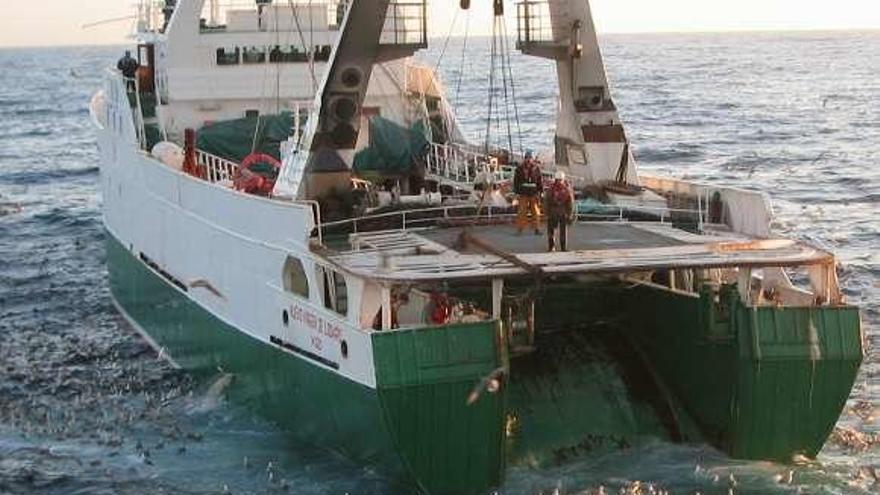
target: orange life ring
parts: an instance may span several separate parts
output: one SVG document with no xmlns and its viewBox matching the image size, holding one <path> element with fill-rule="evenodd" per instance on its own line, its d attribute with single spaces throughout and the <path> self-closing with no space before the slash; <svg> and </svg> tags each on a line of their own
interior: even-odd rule
<svg viewBox="0 0 880 495">
<path fill-rule="evenodd" d="M 264 153 L 252 153 L 245 157 L 237 169 L 233 177 L 233 185 L 236 190 L 243 191 L 247 193 L 268 196 L 274 187 L 275 182 L 275 178 L 268 178 L 251 171 L 250 168 L 256 164 L 261 163 L 270 165 L 278 172 L 282 166 L 281 162 L 274 157 Z"/>
</svg>

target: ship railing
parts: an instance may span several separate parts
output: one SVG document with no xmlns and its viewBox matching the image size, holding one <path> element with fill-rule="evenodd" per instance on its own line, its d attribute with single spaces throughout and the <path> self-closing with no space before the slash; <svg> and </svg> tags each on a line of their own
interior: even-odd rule
<svg viewBox="0 0 880 495">
<path fill-rule="evenodd" d="M 328 235 L 383 231 L 407 231 L 435 227 L 441 225 L 471 225 L 505 223 L 512 223 L 516 216 L 515 207 L 511 206 L 503 207 L 473 204 L 455 205 L 410 209 L 361 216 L 318 224 L 315 234 L 324 239 Z M 701 211 L 692 209 L 681 209 L 640 206 L 635 208 L 624 205 L 603 205 L 601 212 L 578 212 L 575 216 L 576 222 L 630 222 L 630 214 L 635 212 L 641 214 L 638 221 L 642 223 L 665 224 L 676 222 L 683 218 L 691 218 L 698 227 L 697 231 L 701 233 L 703 225 Z"/>
<path fill-rule="evenodd" d="M 164 25 L 163 9 L 165 8 L 165 0 L 139 0 L 137 6 L 136 24 L 137 32 L 142 34 L 158 32 Z"/>
<path fill-rule="evenodd" d="M 497 158 L 466 145 L 452 144 L 431 143 L 427 158 L 427 173 L 462 186 L 471 186 L 476 183 L 489 184 L 497 184 L 513 181 L 517 165 L 498 163 Z M 582 186 L 585 182 L 582 177 L 568 176 L 567 180 L 575 186 Z M 541 170 L 545 180 L 552 180 L 555 172 L 549 168 Z M 500 150 L 500 154 L 508 155 L 513 160 L 521 161 L 523 157 Z"/>
<path fill-rule="evenodd" d="M 384 26 L 380 38 L 380 45 L 403 45 L 423 48 L 427 46 L 427 5 L 425 0 L 395 1 L 389 3 Z"/>
<path fill-rule="evenodd" d="M 349 0 L 299 0 L 276 2 L 265 2 L 250 0 L 213 0 L 204 4 L 200 19 L 200 34 L 207 34 L 237 32 L 272 32 L 277 31 L 294 32 L 299 24 L 302 29 L 328 30 L 337 29 Z"/>
<path fill-rule="evenodd" d="M 427 159 L 427 173 L 457 183 L 470 185 L 478 181 L 486 183 L 498 183 L 512 180 L 515 170 L 515 166 L 498 164 L 495 158 L 483 153 L 466 149 L 460 146 L 435 143 L 431 143 Z"/>
<path fill-rule="evenodd" d="M 519 49 L 535 44 L 555 44 L 560 42 L 560 33 L 564 32 L 562 26 L 554 23 L 550 12 L 552 0 L 524 0 L 516 3 L 517 35 L 517 44 Z"/>
<path fill-rule="evenodd" d="M 196 153 L 198 165 L 205 167 L 205 180 L 212 183 L 216 183 L 228 181 L 232 181 L 240 165 L 232 161 L 201 150 L 196 149 Z M 291 202 L 307 206 L 312 210 L 314 225 L 320 226 L 322 223 L 321 208 L 319 202 L 312 200 L 297 200 Z M 315 229 L 318 242 L 323 244 L 323 233 L 321 228 Z"/>
<path fill-rule="evenodd" d="M 124 89 L 128 94 L 129 83 L 132 83 L 134 87 L 134 104 L 133 108 L 136 133 L 138 140 L 139 148 L 146 150 L 147 146 L 145 121 L 143 113 L 143 109 L 140 96 L 141 92 L 138 78 L 127 78 L 120 75 Z"/>
<path fill-rule="evenodd" d="M 232 180 L 239 166 L 238 164 L 232 161 L 201 150 L 196 150 L 197 160 L 198 164 L 205 167 L 206 175 L 206 180 L 212 183 Z"/>
</svg>

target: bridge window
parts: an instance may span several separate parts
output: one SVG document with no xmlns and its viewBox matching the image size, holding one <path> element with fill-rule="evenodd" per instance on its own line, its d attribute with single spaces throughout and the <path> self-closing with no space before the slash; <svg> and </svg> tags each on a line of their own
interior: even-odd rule
<svg viewBox="0 0 880 495">
<path fill-rule="evenodd" d="M 218 48 L 216 52 L 217 58 L 217 65 L 237 65 L 239 62 L 239 48 Z"/>
<path fill-rule="evenodd" d="M 242 60 L 244 64 L 258 64 L 266 62 L 266 51 L 265 47 L 247 47 L 243 49 Z"/>
<path fill-rule="evenodd" d="M 264 64 L 267 60 L 271 63 L 301 63 L 309 61 L 310 54 L 301 47 L 293 46 L 274 45 L 269 47 L 262 46 L 234 47 L 227 47 L 217 48 L 216 53 L 217 65 L 258 64 Z M 315 61 L 324 62 L 329 60 L 332 49 L 331 45 L 315 45 L 314 50 Z"/>
<path fill-rule="evenodd" d="M 333 270 L 324 268 L 318 268 L 323 286 L 323 302 L 325 307 L 334 311 L 343 316 L 347 316 L 348 312 L 348 301 L 347 286 L 343 275 Z"/>
<path fill-rule="evenodd" d="M 293 257 L 288 257 L 285 262 L 283 273 L 283 282 L 285 291 L 301 296 L 305 298 L 309 298 L 309 285 L 307 276 L 300 260 Z"/>
<path fill-rule="evenodd" d="M 272 63 L 283 63 L 306 62 L 308 61 L 308 53 L 294 46 L 282 46 L 276 45 L 271 49 L 269 56 L 269 61 Z"/>
<path fill-rule="evenodd" d="M 330 45 L 325 45 L 321 46 L 315 46 L 315 50 L 314 61 L 329 61 L 332 48 Z"/>
</svg>

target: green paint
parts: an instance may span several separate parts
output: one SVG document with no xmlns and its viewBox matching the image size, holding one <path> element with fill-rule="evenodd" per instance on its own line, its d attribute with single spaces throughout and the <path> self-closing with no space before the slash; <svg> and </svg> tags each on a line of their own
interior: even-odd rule
<svg viewBox="0 0 880 495">
<path fill-rule="evenodd" d="M 469 493 L 500 484 L 503 468 L 501 431 L 504 394 L 485 394 L 471 407 L 465 402 L 478 380 L 501 364 L 495 323 L 489 323 L 377 333 L 374 337 L 378 390 L 370 389 L 240 332 L 211 315 L 146 266 L 108 233 L 107 250 L 110 285 L 117 302 L 177 363 L 202 378 L 216 374 L 219 368 L 235 377 L 228 391 L 231 399 L 249 407 L 291 433 L 296 439 L 335 449 L 347 457 L 373 465 L 406 484 L 431 493 Z"/>
<path fill-rule="evenodd" d="M 789 461 L 797 454 L 815 458 L 833 428 L 851 391 L 863 354 L 858 309 L 849 306 L 811 308 L 746 307 L 738 300 L 734 287 L 722 290 L 720 302 L 713 302 L 706 291 L 698 298 L 645 287 L 628 292 L 623 302 L 639 309 L 631 312 L 638 339 L 657 371 L 683 408 L 699 426 L 707 440 L 736 458 Z"/>
<path fill-rule="evenodd" d="M 509 356 L 507 331 L 492 322 L 379 332 L 372 334 L 377 389 L 370 389 L 226 325 L 169 284 L 108 234 L 107 250 L 111 289 L 118 303 L 179 363 L 199 376 L 214 375 L 219 368 L 235 376 L 229 396 L 280 425 L 298 439 L 335 449 L 346 456 L 375 466 L 420 491 L 434 494 L 479 493 L 501 484 L 507 464 L 539 465 L 629 445 L 644 437 L 696 439 L 691 430 L 737 458 L 789 460 L 793 454 L 815 455 L 832 429 L 853 384 L 863 354 L 858 315 L 856 308 L 748 308 L 739 303 L 734 289 L 723 290 L 718 302 L 642 286 L 633 288 L 605 282 L 548 284 L 541 292 L 537 315 L 538 330 L 535 353 Z M 499 368 L 508 370 L 497 393 L 484 392 L 473 405 L 466 404 L 469 394 L 482 379 Z"/>
<path fill-rule="evenodd" d="M 437 327 L 374 334 L 373 341 L 378 388 L 386 420 L 405 463 L 424 490 L 433 494 L 468 493 L 500 485 L 504 467 L 503 438 L 504 400 L 503 388 L 497 393 L 484 392 L 474 404 L 468 406 L 467 399 L 477 383 L 502 365 L 505 356 L 499 350 L 499 332 L 494 322 Z"/>
<path fill-rule="evenodd" d="M 108 233 L 107 250 L 110 286 L 117 301 L 177 363 L 198 376 L 205 377 L 216 374 L 219 368 L 235 377 L 228 391 L 230 399 L 249 407 L 280 426 L 302 441 L 332 448 L 351 458 L 378 466 L 393 476 L 408 479 L 384 420 L 382 404 L 376 391 L 283 351 L 272 345 L 249 336 L 224 323 L 196 304 L 137 259 Z"/>
</svg>

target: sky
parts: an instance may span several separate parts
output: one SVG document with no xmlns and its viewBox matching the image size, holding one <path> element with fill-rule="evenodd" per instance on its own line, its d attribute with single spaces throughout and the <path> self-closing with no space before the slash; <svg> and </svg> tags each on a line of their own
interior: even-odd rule
<svg viewBox="0 0 880 495">
<path fill-rule="evenodd" d="M 838 29 L 880 29 L 880 0 L 592 0 L 593 12 L 599 33 L 678 32 L 709 31 Z M 133 21 L 124 21 L 83 29 L 83 25 L 101 20 L 122 17 L 134 13 L 135 0 L 42 0 L 34 4 L 22 3 L 19 8 L 7 8 L 0 18 L 0 46 L 37 46 L 124 43 L 133 25 Z M 429 0 L 431 35 L 444 36 L 448 33 L 458 7 L 458 0 Z M 487 34 L 490 24 L 491 0 L 472 0 L 470 30 L 471 34 Z M 454 32 L 463 32 L 464 16 L 460 14 Z M 505 0 L 509 18 L 514 15 L 513 0 Z"/>
</svg>

